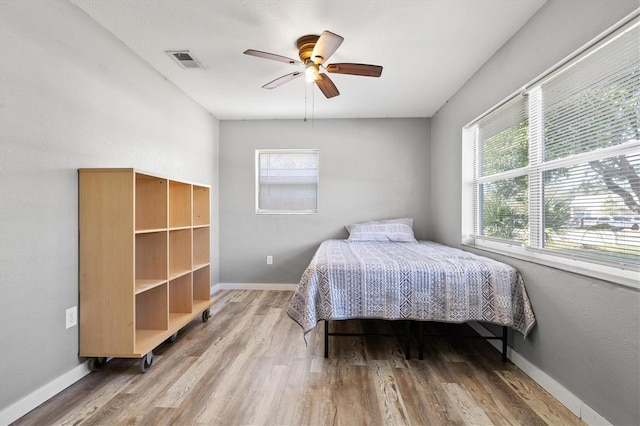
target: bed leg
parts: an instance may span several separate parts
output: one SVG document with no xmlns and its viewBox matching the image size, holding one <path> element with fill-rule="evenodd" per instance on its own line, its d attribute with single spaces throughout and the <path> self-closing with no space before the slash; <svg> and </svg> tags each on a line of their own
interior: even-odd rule
<svg viewBox="0 0 640 426">
<path fill-rule="evenodd" d="M 328 358 L 329 356 L 328 352 L 329 338 L 329 321 L 325 319 L 324 336 L 324 358 Z"/>
<path fill-rule="evenodd" d="M 407 319 L 406 324 L 406 328 L 405 333 L 406 331 L 406 337 L 405 335 L 406 340 L 405 345 L 406 343 L 405 350 L 405 358 L 406 360 L 410 360 L 410 353 L 411 347 L 410 349 L 411 335 L 411 321 Z"/>
<path fill-rule="evenodd" d="M 424 340 L 423 321 L 418 321 L 418 328 L 419 326 L 418 336 L 419 342 L 418 340 L 419 346 L 419 359 L 422 360 L 424 359 Z"/>
<path fill-rule="evenodd" d="M 507 362 L 507 333 L 508 327 L 503 325 L 502 330 L 502 362 Z"/>
</svg>

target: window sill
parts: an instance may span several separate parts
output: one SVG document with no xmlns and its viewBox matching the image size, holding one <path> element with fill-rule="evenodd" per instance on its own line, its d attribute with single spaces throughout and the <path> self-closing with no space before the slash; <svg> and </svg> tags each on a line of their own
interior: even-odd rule
<svg viewBox="0 0 640 426">
<path fill-rule="evenodd" d="M 532 251 L 520 246 L 481 240 L 476 240 L 475 243 L 467 241 L 462 242 L 462 246 L 478 250 L 490 252 L 517 259 L 522 260 L 581 275 L 588 277 L 602 280 L 636 290 L 640 290 L 640 273 L 636 270 L 631 270 L 590 263 L 585 261 L 566 257 L 554 256 L 544 253 Z"/>
<path fill-rule="evenodd" d="M 256 215 L 313 215 L 318 214 L 318 210 L 310 211 L 287 211 L 265 210 L 258 210 L 257 212 L 256 210 Z"/>
</svg>

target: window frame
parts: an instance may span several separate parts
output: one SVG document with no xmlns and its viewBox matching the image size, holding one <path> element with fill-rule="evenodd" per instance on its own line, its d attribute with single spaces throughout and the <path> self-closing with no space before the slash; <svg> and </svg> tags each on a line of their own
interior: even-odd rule
<svg viewBox="0 0 640 426">
<path fill-rule="evenodd" d="M 475 143 L 478 138 L 478 125 L 482 120 L 519 97 L 525 96 L 529 98 L 529 158 L 526 175 L 530 177 L 529 185 L 542 185 L 541 177 L 545 172 L 561 165 L 574 163 L 578 159 L 595 157 L 593 152 L 576 156 L 569 161 L 561 159 L 542 161 L 540 148 L 542 144 L 542 127 L 541 110 L 534 105 L 540 100 L 542 85 L 564 68 L 580 61 L 581 55 L 598 45 L 610 36 L 630 30 L 628 25 L 640 16 L 637 10 L 529 83 L 463 127 L 462 136 L 462 245 L 479 249 L 595 278 L 601 279 L 640 290 L 640 266 L 622 263 L 618 265 L 595 259 L 545 249 L 541 241 L 543 213 L 537 205 L 544 197 L 533 200 L 529 193 L 530 210 L 529 245 L 519 244 L 515 241 L 476 235 L 476 230 L 481 218 L 479 184 L 506 177 L 522 175 L 522 168 L 511 170 L 485 178 L 478 176 L 478 167 L 476 163 L 480 157 L 480 147 Z M 604 158 L 607 153 L 633 153 L 640 148 L 640 141 L 637 140 L 599 150 L 597 156 Z"/>
<path fill-rule="evenodd" d="M 320 158 L 319 149 L 283 149 L 255 149 L 255 215 L 311 215 L 319 213 L 320 199 Z M 297 210 L 293 209 L 283 209 L 279 210 L 273 209 L 265 209 L 260 207 L 260 154 L 316 154 L 318 161 L 318 166 L 316 170 L 316 209 L 303 209 Z"/>
</svg>

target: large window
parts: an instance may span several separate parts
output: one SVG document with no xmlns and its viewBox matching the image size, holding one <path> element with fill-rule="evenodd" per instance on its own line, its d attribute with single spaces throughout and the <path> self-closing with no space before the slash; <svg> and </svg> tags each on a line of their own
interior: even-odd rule
<svg viewBox="0 0 640 426">
<path fill-rule="evenodd" d="M 256 214 L 306 214 L 318 212 L 318 171 L 319 159 L 317 150 L 256 150 Z"/>
<path fill-rule="evenodd" d="M 463 177 L 463 217 L 463 242 L 496 250 L 639 287 L 640 255 L 640 45 L 640 21 L 637 15 L 619 28 L 615 29 L 481 117 L 465 127 L 463 134 L 465 173 Z"/>
</svg>

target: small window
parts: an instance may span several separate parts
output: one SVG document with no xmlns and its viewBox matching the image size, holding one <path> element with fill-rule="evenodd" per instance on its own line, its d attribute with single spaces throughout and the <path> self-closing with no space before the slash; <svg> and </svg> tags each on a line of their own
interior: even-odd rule
<svg viewBox="0 0 640 426">
<path fill-rule="evenodd" d="M 281 149 L 283 150 L 256 150 L 256 214 L 313 214 L 318 212 L 318 171 L 319 159 L 318 150 Z"/>
</svg>

